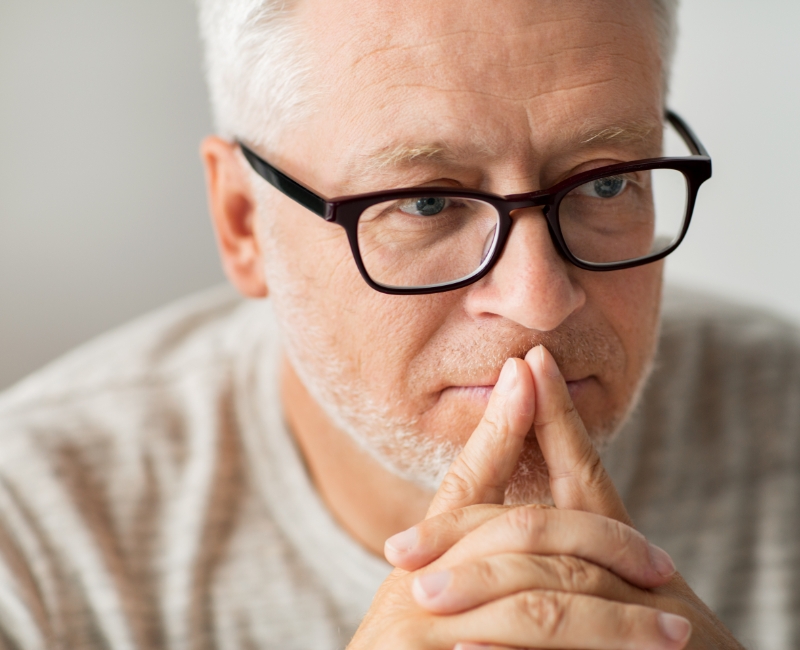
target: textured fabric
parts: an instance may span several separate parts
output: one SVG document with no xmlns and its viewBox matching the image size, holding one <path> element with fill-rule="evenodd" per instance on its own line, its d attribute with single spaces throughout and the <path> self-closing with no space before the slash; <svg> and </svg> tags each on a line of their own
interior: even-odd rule
<svg viewBox="0 0 800 650">
<path fill-rule="evenodd" d="M 663 326 L 656 368 L 636 415 L 607 454 L 606 463 L 638 528 L 657 544 L 668 550 L 687 581 L 747 647 L 762 650 L 800 648 L 800 333 L 796 327 L 759 312 L 714 300 L 708 296 L 672 291 L 666 295 Z"/>
<path fill-rule="evenodd" d="M 337 525 L 314 490 L 281 414 L 277 378 L 280 344 L 268 302 L 246 302 L 221 289 L 191 298 L 99 339 L 17 385 L 0 398 L 0 649 L 105 648 L 333 649 L 345 646 L 390 567 L 358 545 Z M 669 295 L 657 367 L 638 411 L 605 458 L 640 530 L 669 551 L 687 580 L 746 644 L 765 650 L 800 646 L 800 336 L 795 329 L 768 316 L 690 294 Z"/>
</svg>

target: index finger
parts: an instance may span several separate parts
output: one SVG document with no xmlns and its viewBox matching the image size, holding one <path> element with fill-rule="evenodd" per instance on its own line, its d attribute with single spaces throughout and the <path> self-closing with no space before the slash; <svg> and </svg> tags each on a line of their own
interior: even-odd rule
<svg viewBox="0 0 800 650">
<path fill-rule="evenodd" d="M 534 375 L 537 406 L 534 430 L 548 469 L 551 492 L 556 508 L 581 510 L 606 516 L 630 525 L 630 517 L 572 401 L 565 381 L 553 356 L 542 345 L 530 351 L 525 357 Z"/>
<path fill-rule="evenodd" d="M 535 393 L 530 368 L 522 359 L 509 358 L 504 365 L 482 420 L 459 455 L 449 469 L 430 505 L 426 518 L 468 506 L 480 504 L 502 504 L 509 479 L 516 466 L 526 437 L 530 431 L 533 423 Z"/>
</svg>

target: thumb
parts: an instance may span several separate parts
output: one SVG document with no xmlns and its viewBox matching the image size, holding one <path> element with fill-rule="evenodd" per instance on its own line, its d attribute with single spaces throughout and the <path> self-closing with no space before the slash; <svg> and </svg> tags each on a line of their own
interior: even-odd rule
<svg viewBox="0 0 800 650">
<path fill-rule="evenodd" d="M 534 377 L 537 408 L 534 429 L 549 472 L 551 493 L 557 508 L 587 511 L 609 517 L 630 525 L 630 518 L 620 497 L 597 452 L 573 403 L 565 381 L 552 355 L 542 345 L 530 350 L 526 358 Z"/>
<path fill-rule="evenodd" d="M 535 399 L 533 381 L 530 370 L 523 360 L 516 358 L 509 358 L 504 365 L 482 420 L 459 455 L 449 469 L 430 505 L 426 518 L 471 505 L 482 504 L 503 504 L 506 487 L 516 465 L 526 437 L 532 427 Z"/>
</svg>

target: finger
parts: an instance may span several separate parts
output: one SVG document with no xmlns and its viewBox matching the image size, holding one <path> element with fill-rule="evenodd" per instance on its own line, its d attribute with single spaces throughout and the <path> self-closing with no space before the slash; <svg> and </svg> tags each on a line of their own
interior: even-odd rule
<svg viewBox="0 0 800 650">
<path fill-rule="evenodd" d="M 467 506 L 484 503 L 503 504 L 508 481 L 517 463 L 525 438 L 532 426 L 535 399 L 532 376 L 527 365 L 521 359 L 511 358 L 506 361 L 489 401 L 484 417 L 447 473 L 429 508 L 428 517 Z"/>
<path fill-rule="evenodd" d="M 541 556 L 525 554 L 502 554 L 482 558 L 444 570 L 417 574 L 412 583 L 412 594 L 419 605 L 431 612 L 438 614 L 450 614 L 462 612 L 517 593 L 535 589 L 581 593 L 620 602 L 648 604 L 655 599 L 646 591 L 636 588 L 612 573 L 592 563 L 570 556 Z"/>
<path fill-rule="evenodd" d="M 581 648 L 587 650 L 679 650 L 685 647 L 691 635 L 691 623 L 685 618 L 640 605 L 625 604 L 591 596 L 553 591 L 536 590 L 523 592 L 492 602 L 464 613 L 440 618 L 438 626 L 430 626 L 428 633 L 434 646 L 453 647 L 458 643 L 468 643 L 528 648 Z"/>
<path fill-rule="evenodd" d="M 526 360 L 534 376 L 537 407 L 534 425 L 535 434 L 548 468 L 551 492 L 556 506 L 563 509 L 583 510 L 607 516 L 629 524 L 630 518 L 571 399 L 566 383 L 552 355 L 542 345 L 529 351 Z"/>
<path fill-rule="evenodd" d="M 615 520 L 591 513 L 569 510 L 543 509 L 524 506 L 510 509 L 502 515 L 490 520 L 455 544 L 437 561 L 430 563 L 431 570 L 449 568 L 487 556 L 508 553 L 524 553 L 542 555 L 568 555 L 597 564 L 632 584 L 644 588 L 652 588 L 666 584 L 675 573 L 674 563 L 665 551 L 648 543 L 645 537 L 633 528 Z"/>
<path fill-rule="evenodd" d="M 413 571 L 425 566 L 440 556 L 462 538 L 488 521 L 506 512 L 511 506 L 492 504 L 481 504 L 439 514 L 423 521 L 411 528 L 395 535 L 385 542 L 384 555 L 393 566 L 409 571 Z"/>
</svg>

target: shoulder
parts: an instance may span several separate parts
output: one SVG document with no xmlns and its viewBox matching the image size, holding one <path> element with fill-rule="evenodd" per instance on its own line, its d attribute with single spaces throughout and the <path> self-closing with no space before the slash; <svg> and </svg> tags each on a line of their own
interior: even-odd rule
<svg viewBox="0 0 800 650">
<path fill-rule="evenodd" d="M 129 645 L 133 629 L 147 629 L 158 617 L 165 589 L 209 560 L 232 528 L 245 487 L 236 403 L 252 355 L 269 339 L 272 323 L 268 303 L 243 301 L 225 289 L 195 295 L 144 317 L 83 346 L 18 384 L 0 397 L 0 581 L 8 587 L 9 599 L 0 603 L 0 638 L 7 629 L 34 629 L 30 612 L 47 610 L 47 625 L 69 640 L 68 647 L 78 647 L 87 638 L 108 634 L 114 620 L 115 646 Z"/>
<path fill-rule="evenodd" d="M 800 476 L 800 331 L 795 324 L 767 312 L 701 293 L 670 289 L 665 296 L 661 337 L 652 373 L 635 412 L 608 457 L 623 490 L 629 495 L 650 493 L 650 497 L 673 502 L 684 499 L 684 504 L 713 503 L 712 494 L 757 493 L 757 485 Z"/>
<path fill-rule="evenodd" d="M 738 347 L 797 347 L 800 343 L 800 327 L 784 318 L 763 309 L 738 303 L 712 294 L 675 287 L 667 287 L 664 292 L 663 309 L 662 345 L 684 345 L 692 340 L 713 341 Z"/>
<path fill-rule="evenodd" d="M 120 386 L 179 374 L 186 365 L 214 361 L 225 352 L 225 330 L 244 303 L 226 288 L 216 288 L 181 300 L 126 324 L 79 347 L 26 378 L 0 396 L 0 414 L 5 415 L 32 407 L 39 407 L 45 402 L 55 402 L 78 398 L 83 394 L 108 391 Z"/>
<path fill-rule="evenodd" d="M 800 584 L 800 564 L 797 560 L 797 525 L 800 515 L 800 335 L 796 325 L 773 314 L 700 293 L 672 290 L 665 295 L 662 333 L 654 370 L 636 411 L 610 452 L 608 464 L 638 526 L 653 542 L 668 549 L 690 584 L 739 637 L 754 636 L 755 622 L 764 630 L 769 621 L 797 619 L 798 590 L 790 586 Z"/>
<path fill-rule="evenodd" d="M 223 417 L 230 417 L 234 375 L 247 340 L 270 329 L 263 326 L 265 305 L 242 300 L 226 289 L 214 289 L 185 299 L 140 318 L 81 347 L 20 382 L 0 397 L 0 476 L 31 480 L 29 469 L 45 462 L 52 473 L 67 459 L 72 466 L 88 466 L 109 474 L 135 458 L 141 459 L 150 454 L 153 447 L 172 447 L 171 457 L 179 458 L 190 443 L 189 432 L 205 421 L 212 427 Z"/>
<path fill-rule="evenodd" d="M 800 326 L 774 314 L 703 293 L 671 288 L 665 294 L 661 337 L 649 394 L 655 399 L 660 394 L 672 401 L 674 409 L 679 402 L 700 410 L 722 409 L 729 413 L 741 410 L 747 414 L 747 419 L 758 416 L 764 424 L 774 424 L 781 420 L 787 408 L 793 408 L 800 393 Z"/>
<path fill-rule="evenodd" d="M 649 493 L 647 498 L 712 503 L 711 494 L 740 491 L 781 476 L 800 476 L 800 330 L 796 325 L 774 314 L 704 293 L 671 288 L 665 292 L 661 335 L 652 373 L 633 416 L 608 453 L 608 465 L 623 492 L 631 499 Z"/>
</svg>

